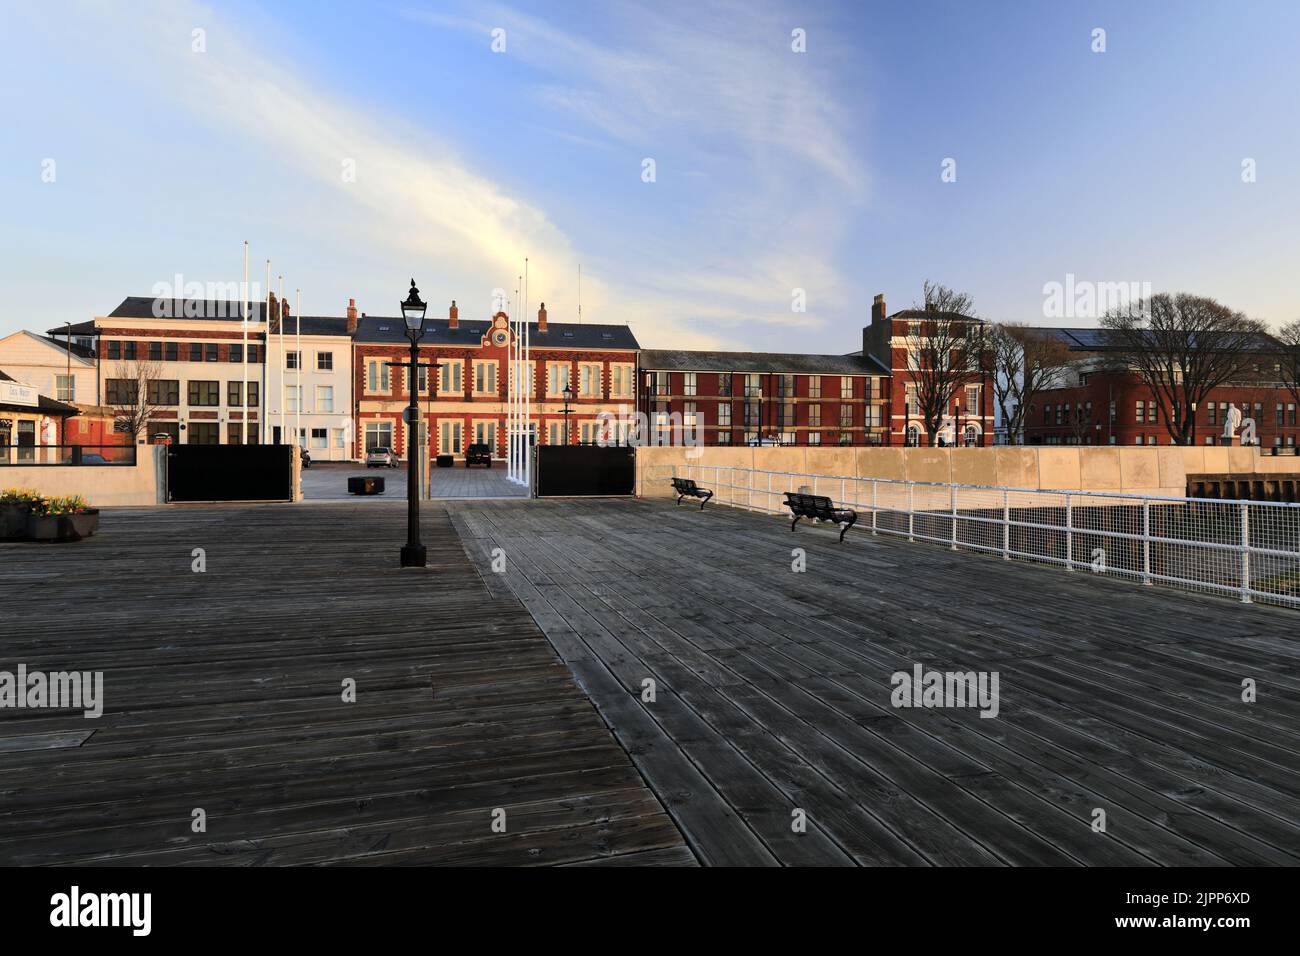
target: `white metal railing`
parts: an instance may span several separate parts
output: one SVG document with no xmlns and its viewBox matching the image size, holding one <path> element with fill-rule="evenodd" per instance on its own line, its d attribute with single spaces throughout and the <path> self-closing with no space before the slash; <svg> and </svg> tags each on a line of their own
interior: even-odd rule
<svg viewBox="0 0 1300 956">
<path fill-rule="evenodd" d="M 1070 572 L 1083 571 L 1210 593 L 1234 595 L 1244 602 L 1258 601 L 1300 608 L 1300 504 L 1147 496 L 1101 492 L 1057 491 L 824 475 L 688 464 L 648 466 L 642 480 L 651 486 L 674 477 L 689 478 L 714 491 L 714 502 L 769 514 L 785 514 L 784 493 L 790 491 L 824 495 L 859 512 L 858 529 L 992 554 L 1003 558 L 1055 564 Z"/>
</svg>

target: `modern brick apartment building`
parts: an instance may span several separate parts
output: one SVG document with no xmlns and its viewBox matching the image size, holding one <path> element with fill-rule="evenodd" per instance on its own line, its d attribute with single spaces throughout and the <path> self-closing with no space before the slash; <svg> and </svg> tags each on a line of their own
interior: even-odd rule
<svg viewBox="0 0 1300 956">
<path fill-rule="evenodd" d="M 598 419 L 602 412 L 616 415 L 632 407 L 638 344 L 628 326 L 550 323 L 543 303 L 528 331 L 531 359 L 527 373 L 535 443 L 564 444 L 567 417 L 569 444 L 615 438 L 601 435 Z M 431 384 L 422 370 L 418 387 L 426 433 L 417 439 L 429 442 L 430 454 L 462 458 L 469 443 L 488 443 L 495 457 L 505 456 L 509 349 L 516 333 L 506 313 L 498 312 L 488 320 L 461 320 L 454 300 L 445 319 L 426 319 L 419 346 L 421 363 L 436 363 L 441 367 Z M 402 417 L 410 399 L 409 369 L 389 366 L 388 362 L 409 362 L 409 346 L 402 318 L 356 318 L 353 389 L 357 412 L 356 456 L 373 447 L 389 447 L 405 458 L 412 436 Z M 564 415 L 566 385 L 573 389 L 566 403 L 572 414 Z"/>
<path fill-rule="evenodd" d="M 96 404 L 111 407 L 128 402 L 139 367 L 147 363 L 154 373 L 148 396 L 152 412 L 143 441 L 165 436 L 174 442 L 197 444 L 236 444 L 244 440 L 243 420 L 248 413 L 248 443 L 259 442 L 261 396 L 264 383 L 264 308 L 256 302 L 245 342 L 241 303 L 222 300 L 160 300 L 153 297 L 130 296 L 106 316 L 48 331 L 53 338 L 71 338 L 73 345 L 86 349 L 94 356 Z M 244 356 L 247 360 L 247 395 L 244 388 Z"/>
<path fill-rule="evenodd" d="M 887 445 L 888 371 L 871 357 L 844 355 L 809 355 L 778 353 L 645 350 L 640 355 L 641 370 L 639 406 L 659 440 L 683 443 L 683 433 L 696 432 L 704 445 L 779 444 L 790 445 Z"/>
<path fill-rule="evenodd" d="M 1025 419 L 1025 444 L 1144 445 L 1169 445 L 1174 441 L 1165 424 L 1168 411 L 1135 372 L 1117 368 L 1104 356 L 1108 350 L 1102 329 L 1041 329 L 1059 337 L 1078 357 L 1061 387 L 1042 391 Z M 1270 379 L 1271 361 L 1264 357 L 1247 381 L 1230 383 L 1213 390 L 1203 408 L 1196 408 L 1196 444 L 1219 444 L 1228 408 L 1235 403 L 1244 419 L 1253 419 L 1259 445 L 1263 448 L 1295 449 L 1300 433 L 1295 396 L 1281 383 Z"/>
</svg>

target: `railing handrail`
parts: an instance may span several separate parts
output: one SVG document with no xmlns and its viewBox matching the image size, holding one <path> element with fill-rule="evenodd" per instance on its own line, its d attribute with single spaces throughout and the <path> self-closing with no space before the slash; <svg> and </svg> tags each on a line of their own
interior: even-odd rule
<svg viewBox="0 0 1300 956">
<path fill-rule="evenodd" d="M 834 480 L 869 481 L 902 485 L 922 485 L 939 488 L 958 488 L 1034 494 L 1049 494 L 1096 497 L 1110 499 L 1120 498 L 1138 501 L 1199 502 L 1223 503 L 1234 502 L 1244 502 L 1254 506 L 1264 506 L 1294 509 L 1300 508 L 1300 503 L 1255 501 L 1250 499 L 1204 498 L 1152 495 L 1129 492 L 1112 492 L 1069 489 L 1052 489 L 1011 486 L 980 485 L 950 482 L 938 482 L 904 479 L 893 479 L 874 476 L 844 475 L 745 468 L 741 466 L 706 464 L 686 462 L 687 467 L 741 471 L 753 473 Z M 674 463 L 664 463 L 666 467 L 674 467 Z M 1267 480 L 1266 473 L 1260 479 Z"/>
</svg>

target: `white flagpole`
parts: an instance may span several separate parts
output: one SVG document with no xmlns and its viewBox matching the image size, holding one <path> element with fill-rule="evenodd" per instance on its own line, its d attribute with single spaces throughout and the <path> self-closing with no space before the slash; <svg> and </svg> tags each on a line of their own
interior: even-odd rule
<svg viewBox="0 0 1300 956">
<path fill-rule="evenodd" d="M 530 355 L 530 325 L 525 321 L 523 373 L 525 412 L 524 447 L 524 483 L 526 487 L 531 487 L 531 438 L 532 434 L 531 397 L 534 386 L 534 378 L 531 372 Z"/>
<path fill-rule="evenodd" d="M 241 398 L 243 406 L 241 415 L 242 419 L 241 432 L 241 444 L 248 445 L 248 431 L 247 427 L 248 409 L 248 325 L 250 317 L 249 313 L 251 306 L 251 291 L 249 285 L 249 245 L 247 240 L 244 240 L 244 295 L 245 301 L 242 325 L 243 338 L 242 359 L 242 385 Z"/>
<path fill-rule="evenodd" d="M 512 343 L 507 341 L 507 361 L 505 369 L 507 381 L 507 396 L 505 406 L 505 428 L 507 440 L 506 447 L 507 479 L 513 482 L 513 464 L 512 421 L 513 410 L 512 399 L 512 374 L 513 348 Z M 508 321 L 507 332 L 512 328 L 512 322 Z M 515 303 L 511 302 L 511 309 L 514 309 Z"/>
<path fill-rule="evenodd" d="M 259 422 L 262 444 L 268 443 L 270 424 L 267 413 L 267 403 L 269 399 L 270 385 L 270 362 L 269 353 L 273 342 L 271 334 L 269 306 L 269 296 L 271 288 L 271 262 L 268 258 L 266 262 L 266 284 L 262 296 L 266 319 L 266 328 L 262 359 L 263 379 L 263 391 L 259 398 Z"/>
<path fill-rule="evenodd" d="M 303 361 L 303 355 L 301 347 L 301 296 L 299 288 L 296 292 L 295 318 L 296 324 L 296 333 L 295 346 L 297 353 L 296 382 L 295 440 L 301 448 L 303 444 L 301 428 L 301 412 L 304 401 L 301 385 L 301 376 Z"/>
<path fill-rule="evenodd" d="M 524 288 L 523 297 L 524 302 L 521 317 L 521 368 L 527 368 L 523 363 L 523 347 L 528 337 L 529 321 L 528 310 L 529 306 L 528 283 L 529 261 L 526 256 L 525 261 Z M 521 453 L 524 457 L 522 483 L 528 485 L 530 466 L 529 462 L 530 456 L 528 446 L 527 423 L 525 420 L 525 428 L 521 443 Z M 524 402 L 527 409 L 527 390 L 525 390 Z"/>
<path fill-rule="evenodd" d="M 281 444 L 287 443 L 286 408 L 286 400 L 287 388 L 286 384 L 287 372 L 287 361 L 285 349 L 284 335 L 283 276 L 279 275 L 278 280 L 279 292 L 277 306 L 279 313 L 279 339 L 281 355 L 280 360 L 280 389 Z"/>
</svg>

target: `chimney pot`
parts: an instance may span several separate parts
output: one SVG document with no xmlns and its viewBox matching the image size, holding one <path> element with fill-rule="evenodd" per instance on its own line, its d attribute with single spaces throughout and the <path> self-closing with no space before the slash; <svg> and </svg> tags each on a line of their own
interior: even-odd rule
<svg viewBox="0 0 1300 956">
<path fill-rule="evenodd" d="M 449 329 L 453 330 L 458 328 L 458 308 L 455 300 L 452 300 L 449 310 Z"/>
<path fill-rule="evenodd" d="M 538 313 L 538 322 L 539 332 L 543 333 L 547 331 L 547 312 L 543 301 L 540 305 Z"/>
<path fill-rule="evenodd" d="M 358 312 L 355 303 L 355 298 L 349 298 L 349 302 L 346 313 L 346 334 L 351 335 L 356 333 L 358 321 Z"/>
</svg>

